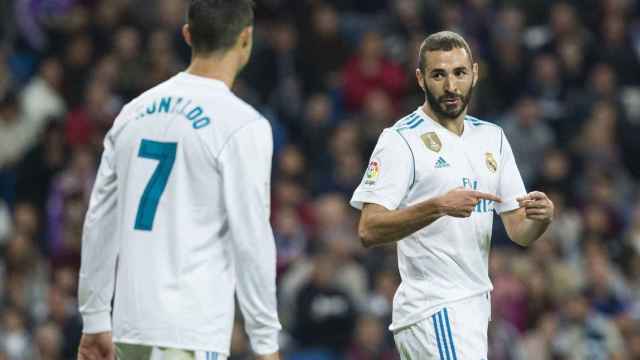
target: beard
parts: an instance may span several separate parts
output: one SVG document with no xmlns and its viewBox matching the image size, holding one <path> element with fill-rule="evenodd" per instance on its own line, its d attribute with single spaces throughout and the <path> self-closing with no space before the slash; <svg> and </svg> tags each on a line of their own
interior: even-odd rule
<svg viewBox="0 0 640 360">
<path fill-rule="evenodd" d="M 467 108 L 473 92 L 473 85 L 465 95 L 459 95 L 452 93 L 447 93 L 437 98 L 432 93 L 425 85 L 425 91 L 426 99 L 434 113 L 439 117 L 445 119 L 457 119 Z M 459 100 L 458 106 L 452 106 L 445 104 L 446 100 L 456 99 Z"/>
</svg>

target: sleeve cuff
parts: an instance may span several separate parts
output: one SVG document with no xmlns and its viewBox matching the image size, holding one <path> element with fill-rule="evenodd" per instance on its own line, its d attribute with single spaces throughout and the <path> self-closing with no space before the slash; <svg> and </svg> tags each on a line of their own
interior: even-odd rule
<svg viewBox="0 0 640 360">
<path fill-rule="evenodd" d="M 498 204 L 497 203 L 495 207 L 497 214 L 501 214 L 505 212 L 511 211 L 519 208 L 520 207 L 516 199 L 516 197 L 515 197 Z"/>
<path fill-rule="evenodd" d="M 250 337 L 251 346 L 254 352 L 259 355 L 266 355 L 274 353 L 279 350 L 278 337 L 278 332 L 276 331 L 271 334 L 267 335 L 263 335 L 258 338 L 256 336 Z"/>
<path fill-rule="evenodd" d="M 98 312 L 100 313 L 84 314 L 82 315 L 83 323 L 83 333 L 88 334 L 92 334 L 111 331 L 111 316 L 109 312 Z"/>
<path fill-rule="evenodd" d="M 376 195 L 372 192 L 362 191 L 364 192 L 356 192 L 350 201 L 350 205 L 360 211 L 365 203 L 374 203 L 382 206 L 389 210 L 395 210 L 398 206 L 388 199 Z"/>
</svg>

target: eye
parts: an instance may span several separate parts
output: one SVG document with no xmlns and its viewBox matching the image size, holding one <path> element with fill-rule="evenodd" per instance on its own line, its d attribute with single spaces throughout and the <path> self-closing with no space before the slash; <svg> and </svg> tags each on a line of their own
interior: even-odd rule
<svg viewBox="0 0 640 360">
<path fill-rule="evenodd" d="M 444 78 L 444 74 L 440 72 L 438 72 L 433 74 L 432 73 L 432 78 L 437 80 L 441 80 L 440 79 Z"/>
<path fill-rule="evenodd" d="M 467 73 L 467 71 L 463 69 L 459 69 L 454 71 L 454 75 L 457 77 L 462 77 L 466 75 Z"/>
</svg>

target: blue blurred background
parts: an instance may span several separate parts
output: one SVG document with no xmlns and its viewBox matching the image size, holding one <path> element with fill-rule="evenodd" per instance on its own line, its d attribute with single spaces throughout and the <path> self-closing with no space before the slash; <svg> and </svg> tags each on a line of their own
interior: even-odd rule
<svg viewBox="0 0 640 360">
<path fill-rule="evenodd" d="M 414 81 L 418 46 L 427 34 L 444 29 L 458 31 L 470 42 L 481 73 L 470 109 L 472 115 L 501 125 L 510 140 L 527 188 L 548 192 L 556 204 L 557 217 L 550 230 L 528 250 L 511 244 L 497 220 L 490 269 L 494 285 L 489 359 L 640 359 L 640 0 L 547 1 L 543 0 L 258 0 L 254 55 L 233 90 L 261 111 L 272 123 L 275 141 L 272 218 L 278 250 L 278 292 L 283 325 L 282 348 L 286 359 L 398 359 L 389 330 L 391 301 L 399 280 L 394 247 L 362 249 L 356 234 L 358 213 L 347 206 L 381 130 L 420 105 L 424 97 Z M 76 296 L 82 223 L 104 136 L 123 103 L 185 68 L 191 53 L 180 37 L 186 0 L 4 0 L 0 7 L 0 359 L 73 359 L 81 331 Z M 238 315 L 231 360 L 252 358 Z"/>
</svg>

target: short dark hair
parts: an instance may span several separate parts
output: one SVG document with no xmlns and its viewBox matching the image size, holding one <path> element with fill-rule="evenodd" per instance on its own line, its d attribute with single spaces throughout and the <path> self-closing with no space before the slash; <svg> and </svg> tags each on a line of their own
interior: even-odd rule
<svg viewBox="0 0 640 360">
<path fill-rule="evenodd" d="M 461 35 L 451 31 L 442 31 L 430 35 L 423 41 L 420 47 L 419 53 L 418 66 L 421 71 L 425 71 L 426 61 L 425 55 L 427 51 L 450 51 L 456 48 L 460 48 L 465 49 L 472 64 L 473 63 L 473 59 L 470 47 Z"/>
<path fill-rule="evenodd" d="M 253 0 L 191 0 L 187 14 L 187 21 L 190 31 L 193 51 L 197 53 L 205 54 L 228 49 L 233 46 L 239 34 L 248 26 L 252 25 L 254 20 L 254 4 Z"/>
</svg>

